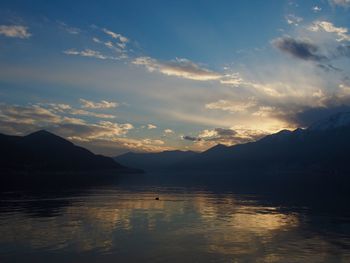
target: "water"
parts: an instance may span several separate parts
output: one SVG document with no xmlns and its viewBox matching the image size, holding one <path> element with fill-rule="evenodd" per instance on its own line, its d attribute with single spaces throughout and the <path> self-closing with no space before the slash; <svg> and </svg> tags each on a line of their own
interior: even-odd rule
<svg viewBox="0 0 350 263">
<path fill-rule="evenodd" d="M 142 186 L 130 188 L 115 186 L 110 186 L 81 191 L 70 190 L 46 194 L 15 192 L 7 192 L 1 195 L 0 212 L 0 262 L 178 262 L 350 262 L 350 216 L 323 210 L 314 210 L 309 207 L 276 204 L 256 195 L 237 194 L 225 191 L 215 192 L 203 188 L 161 187 Z M 161 200 L 154 200 L 158 195 Z"/>
</svg>

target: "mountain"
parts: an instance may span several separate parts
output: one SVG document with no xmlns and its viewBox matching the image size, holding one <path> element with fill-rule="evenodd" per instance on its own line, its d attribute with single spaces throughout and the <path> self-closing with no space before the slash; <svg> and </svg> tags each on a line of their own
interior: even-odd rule
<svg viewBox="0 0 350 263">
<path fill-rule="evenodd" d="M 350 153 L 350 113 L 339 113 L 312 125 L 307 129 L 297 129 L 294 131 L 283 130 L 275 134 L 269 135 L 255 142 L 231 146 L 230 147 L 216 146 L 202 153 L 187 159 L 175 168 L 198 170 L 222 170 L 226 171 L 241 170 L 274 171 L 320 171 L 345 172 L 350 171 L 349 159 Z"/>
<path fill-rule="evenodd" d="M 123 169 L 125 167 L 116 162 L 111 158 L 100 155 L 96 155 L 91 152 L 68 141 L 58 136 L 44 130 L 41 130 L 23 137 L 17 136 L 12 136 L 0 134 L 0 142 L 1 146 L 0 153 L 0 166 L 2 171 L 85 171 Z"/>
<path fill-rule="evenodd" d="M 194 156 L 198 154 L 198 153 L 191 151 L 182 151 L 176 150 L 174 151 L 167 151 L 156 153 L 137 153 L 129 152 L 120 156 L 114 157 L 114 160 L 126 166 L 135 167 L 148 171 L 155 170 L 159 170 L 166 169 L 171 166 L 175 165 L 180 162 L 186 159 Z"/>
</svg>

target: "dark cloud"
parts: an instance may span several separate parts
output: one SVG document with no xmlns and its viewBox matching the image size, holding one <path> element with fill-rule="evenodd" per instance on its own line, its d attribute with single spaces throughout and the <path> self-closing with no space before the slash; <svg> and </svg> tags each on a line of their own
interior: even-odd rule
<svg viewBox="0 0 350 263">
<path fill-rule="evenodd" d="M 301 112 L 296 113 L 287 117 L 289 122 L 294 122 L 297 126 L 302 127 L 308 127 L 312 124 L 322 119 L 323 119 L 327 118 L 336 113 L 343 112 L 350 112 L 350 106 L 346 105 L 341 105 L 337 106 L 322 107 L 314 108 L 309 108 L 305 109 Z"/>
<path fill-rule="evenodd" d="M 326 72 L 331 71 L 342 72 L 343 70 L 334 66 L 330 64 L 318 64 L 317 66 L 325 71 L 328 71 Z"/>
<path fill-rule="evenodd" d="M 237 134 L 237 132 L 235 130 L 222 128 L 215 128 L 215 132 L 216 132 L 218 136 L 233 136 Z"/>
<path fill-rule="evenodd" d="M 283 38 L 278 38 L 273 41 L 272 44 L 277 48 L 282 51 L 291 55 L 299 59 L 305 60 L 318 61 L 322 61 L 327 60 L 327 57 L 318 53 L 320 48 L 316 45 L 310 42 L 303 40 L 297 40 L 290 37 L 281 37 Z"/>
<path fill-rule="evenodd" d="M 183 139 L 195 142 L 206 142 L 210 143 L 219 144 L 231 145 L 244 143 L 257 140 L 266 135 L 266 133 L 258 130 L 240 129 L 235 130 L 227 128 L 214 128 L 216 129 L 202 131 L 197 137 L 191 136 L 183 136 Z"/>
<path fill-rule="evenodd" d="M 337 47 L 334 53 L 334 57 L 336 58 L 341 57 L 350 57 L 350 46 L 348 45 L 341 45 Z"/>
<path fill-rule="evenodd" d="M 192 136 L 184 136 L 182 137 L 184 140 L 193 141 L 201 141 L 201 138 Z"/>
</svg>

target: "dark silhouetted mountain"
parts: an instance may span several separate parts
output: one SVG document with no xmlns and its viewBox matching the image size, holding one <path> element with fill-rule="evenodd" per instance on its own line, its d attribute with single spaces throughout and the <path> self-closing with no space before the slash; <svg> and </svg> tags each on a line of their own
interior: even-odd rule
<svg viewBox="0 0 350 263">
<path fill-rule="evenodd" d="M 100 170 L 123 169 L 124 167 L 116 162 L 111 158 L 95 154 L 64 139 L 44 130 L 41 130 L 23 137 L 17 136 L 12 136 L 0 134 L 0 142 L 1 146 L 0 153 L 0 160 L 1 170 L 18 171 L 83 171 Z"/>
<path fill-rule="evenodd" d="M 153 153 L 136 153 L 130 152 L 113 158 L 123 165 L 143 169 L 147 171 L 154 170 L 158 170 L 165 169 L 182 161 L 186 159 L 194 156 L 198 154 L 198 153 L 191 151 L 163 151 L 165 152 Z"/>
<path fill-rule="evenodd" d="M 309 129 L 297 129 L 293 131 L 284 130 L 275 134 L 269 135 L 257 141 L 228 147 L 220 146 L 216 146 L 200 154 L 190 157 L 180 163 L 177 167 L 183 169 L 206 170 L 210 169 L 216 171 L 221 170 L 230 171 L 237 170 L 280 171 L 330 171 L 334 172 L 343 171 L 350 171 L 349 157 L 350 155 L 350 113 L 340 113 L 311 125 Z"/>
</svg>

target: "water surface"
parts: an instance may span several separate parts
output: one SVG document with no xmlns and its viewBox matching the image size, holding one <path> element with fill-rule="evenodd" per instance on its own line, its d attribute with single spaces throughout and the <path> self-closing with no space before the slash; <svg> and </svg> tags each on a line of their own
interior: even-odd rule
<svg viewBox="0 0 350 263">
<path fill-rule="evenodd" d="M 1 195 L 0 212 L 0 262 L 227 262 L 350 262 L 350 217 L 345 214 L 321 211 L 314 211 L 308 207 L 283 205 L 270 202 L 257 195 L 236 194 L 228 191 L 218 193 L 201 188 L 163 187 L 142 186 L 130 188 L 115 186 L 110 186 L 81 191 L 74 190 L 43 194 L 16 192 L 6 192 Z M 159 196 L 160 200 L 154 200 Z"/>
</svg>

